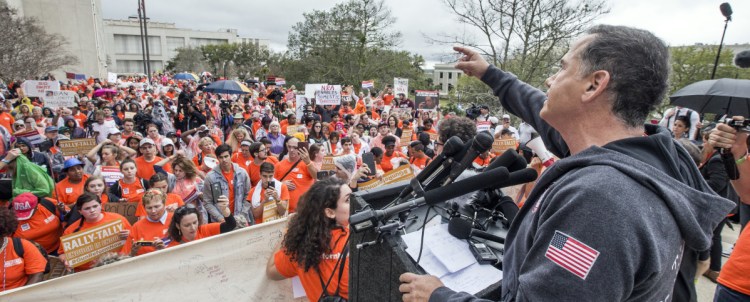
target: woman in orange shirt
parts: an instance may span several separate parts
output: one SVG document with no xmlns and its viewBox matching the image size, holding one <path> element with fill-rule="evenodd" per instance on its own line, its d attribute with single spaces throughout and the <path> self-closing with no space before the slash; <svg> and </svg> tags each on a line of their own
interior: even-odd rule
<svg viewBox="0 0 750 302">
<path fill-rule="evenodd" d="M 226 220 L 221 223 L 214 223 L 204 224 L 203 220 L 199 212 L 195 207 L 188 205 L 179 207 L 174 213 L 168 229 L 168 237 L 164 243 L 167 247 L 172 247 L 181 244 L 224 233 L 230 232 L 236 228 L 236 221 L 229 208 L 229 199 L 223 196 L 218 199 L 217 206 Z"/>
<path fill-rule="evenodd" d="M 266 270 L 267 276 L 274 281 L 299 276 L 309 301 L 318 301 L 323 296 L 340 296 L 348 300 L 349 263 L 347 244 L 349 240 L 349 198 L 352 192 L 344 180 L 335 177 L 331 177 L 315 183 L 303 197 L 299 204 L 298 214 L 290 218 L 288 230 L 282 241 L 273 256 L 269 258 Z"/>
<path fill-rule="evenodd" d="M 131 224 L 122 216 L 116 213 L 104 212 L 102 206 L 102 202 L 99 196 L 94 193 L 87 192 L 79 196 L 75 206 L 81 217 L 79 221 L 73 223 L 64 230 L 63 236 L 93 228 L 118 219 L 122 222 L 123 228 L 119 235 L 121 240 L 126 240 L 130 232 Z M 76 272 L 87 270 L 93 267 L 94 261 L 92 260 L 75 268 Z M 68 266 L 66 259 L 64 247 L 62 245 L 58 250 L 60 259 Z"/>
<path fill-rule="evenodd" d="M 116 197 L 116 201 L 123 202 L 140 202 L 144 192 L 149 188 L 147 182 L 142 179 L 137 177 L 137 166 L 134 160 L 127 158 L 120 165 L 120 170 L 123 175 L 123 178 L 114 183 L 110 188 L 110 193 Z"/>
<path fill-rule="evenodd" d="M 3 265 L 0 265 L 0 275 L 2 275 L 2 284 L 0 284 L 0 292 L 28 285 L 42 281 L 43 274 L 47 261 L 34 244 L 24 239 L 20 239 L 15 240 L 11 237 L 18 226 L 18 222 L 13 212 L 9 209 L 5 207 L 0 207 L 0 256 L 3 261 Z M 15 252 L 16 248 L 14 245 L 18 242 L 22 243 L 24 254 L 22 258 Z"/>
</svg>

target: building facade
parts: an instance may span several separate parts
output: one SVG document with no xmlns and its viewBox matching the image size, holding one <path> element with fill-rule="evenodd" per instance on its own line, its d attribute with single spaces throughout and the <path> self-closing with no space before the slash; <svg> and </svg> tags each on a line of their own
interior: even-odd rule
<svg viewBox="0 0 750 302">
<path fill-rule="evenodd" d="M 433 82 L 435 86 L 439 89 L 439 94 L 442 96 L 449 94 L 449 89 L 456 87 L 458 78 L 462 76 L 463 72 L 461 70 L 454 68 L 454 64 L 435 64 L 432 73 Z"/>
</svg>

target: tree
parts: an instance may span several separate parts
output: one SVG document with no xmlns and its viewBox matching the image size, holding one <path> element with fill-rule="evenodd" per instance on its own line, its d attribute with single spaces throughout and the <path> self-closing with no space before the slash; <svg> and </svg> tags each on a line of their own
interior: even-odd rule
<svg viewBox="0 0 750 302">
<path fill-rule="evenodd" d="M 176 49 L 177 54 L 170 60 L 167 63 L 166 69 L 171 71 L 180 72 L 198 72 L 207 70 L 208 66 L 207 62 L 204 58 L 202 52 L 199 48 L 188 47 L 184 48 L 180 48 Z"/>
<path fill-rule="evenodd" d="M 268 62 L 271 53 L 267 48 L 258 46 L 258 45 L 250 43 L 240 43 L 235 45 L 236 47 L 233 60 L 232 61 L 240 79 L 244 79 L 260 73 Z"/>
<path fill-rule="evenodd" d="M 566 0 L 444 0 L 444 4 L 450 9 L 460 23 L 470 26 L 480 33 L 479 37 L 444 34 L 427 40 L 440 44 L 450 44 L 459 43 L 474 48 L 487 57 L 490 62 L 504 70 L 512 72 L 522 80 L 536 86 L 541 86 L 553 66 L 564 55 L 566 46 L 572 38 L 578 35 L 598 17 L 608 12 L 604 0 L 582 0 L 573 2 Z"/>
<path fill-rule="evenodd" d="M 288 79 L 297 79 L 296 84 L 319 82 L 353 84 L 363 80 L 376 80 L 376 83 L 390 83 L 394 77 L 408 77 L 416 84 L 426 82 L 421 66 L 425 62 L 423 57 L 394 49 L 400 43 L 401 33 L 389 30 L 395 20 L 382 0 L 351 0 L 336 6 L 329 11 L 321 11 L 317 10 L 303 14 L 305 20 L 294 25 L 288 39 L 288 53 L 283 59 L 284 72 Z"/>
<path fill-rule="evenodd" d="M 224 78 L 228 78 L 229 72 L 228 73 L 229 64 L 234 58 L 236 48 L 235 44 L 222 43 L 224 44 L 203 45 L 200 48 L 204 58 L 213 69 L 213 74 L 218 76 L 221 72 Z"/>
<path fill-rule="evenodd" d="M 3 30 L 6 38 L 4 42 L 0 44 L 0 78 L 8 81 L 16 79 L 32 79 L 58 69 L 64 66 L 77 64 L 78 58 L 64 50 L 67 43 L 63 37 L 56 35 L 49 34 L 38 24 L 35 18 L 21 17 L 17 15 L 17 10 L 9 7 L 4 0 L 0 4 L 0 26 Z"/>
</svg>

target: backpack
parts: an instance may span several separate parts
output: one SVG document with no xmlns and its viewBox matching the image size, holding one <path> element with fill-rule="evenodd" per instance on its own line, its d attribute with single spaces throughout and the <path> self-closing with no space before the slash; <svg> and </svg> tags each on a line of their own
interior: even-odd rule
<svg viewBox="0 0 750 302">
<path fill-rule="evenodd" d="M 46 260 L 46 264 L 44 274 L 50 273 L 50 267 L 49 256 L 44 248 L 38 243 L 31 240 L 27 240 L 36 246 L 36 247 Z M 12 238 L 15 252 L 19 257 L 23 258 L 25 251 L 22 242 L 23 239 L 15 237 Z"/>
</svg>

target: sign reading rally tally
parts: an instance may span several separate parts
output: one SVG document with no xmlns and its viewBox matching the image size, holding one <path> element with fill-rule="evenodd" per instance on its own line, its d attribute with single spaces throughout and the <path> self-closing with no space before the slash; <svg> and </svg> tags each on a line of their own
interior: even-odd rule
<svg viewBox="0 0 750 302">
<path fill-rule="evenodd" d="M 358 187 L 359 190 L 367 190 L 379 187 L 385 185 L 407 180 L 414 178 L 414 173 L 410 165 L 403 165 L 384 174 L 381 179 L 374 179 L 364 183 L 359 184 Z"/>
<path fill-rule="evenodd" d="M 111 251 L 119 250 L 123 245 L 124 241 L 120 239 L 120 233 L 123 229 L 122 221 L 118 219 L 104 224 L 100 226 L 89 229 L 61 237 L 61 243 L 66 256 L 66 260 L 71 267 L 77 267 L 99 257 L 100 256 Z"/>
<path fill-rule="evenodd" d="M 76 155 L 76 154 L 80 155 L 84 155 L 88 153 L 92 149 L 96 146 L 95 138 L 86 138 L 84 139 L 79 139 L 63 141 L 59 141 L 59 145 L 62 151 L 65 156 Z"/>
</svg>

